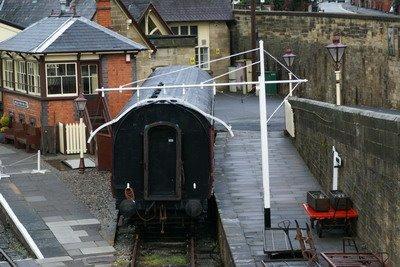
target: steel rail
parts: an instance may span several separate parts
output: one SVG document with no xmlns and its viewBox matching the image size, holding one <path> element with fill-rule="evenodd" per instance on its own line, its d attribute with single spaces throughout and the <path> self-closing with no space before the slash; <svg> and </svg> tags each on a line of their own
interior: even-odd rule
<svg viewBox="0 0 400 267">
<path fill-rule="evenodd" d="M 136 265 L 136 260 L 138 253 L 139 243 L 140 239 L 138 234 L 136 234 L 135 237 L 134 244 L 132 248 L 131 257 L 131 262 L 130 266 L 133 267 L 137 266 Z"/>
<path fill-rule="evenodd" d="M 191 267 L 195 267 L 196 265 L 195 248 L 195 241 L 193 235 L 189 240 L 189 249 L 190 261 L 190 265 Z"/>
<path fill-rule="evenodd" d="M 17 267 L 17 266 L 12 259 L 8 256 L 4 250 L 0 248 L 0 253 L 1 255 L 11 267 Z"/>
</svg>

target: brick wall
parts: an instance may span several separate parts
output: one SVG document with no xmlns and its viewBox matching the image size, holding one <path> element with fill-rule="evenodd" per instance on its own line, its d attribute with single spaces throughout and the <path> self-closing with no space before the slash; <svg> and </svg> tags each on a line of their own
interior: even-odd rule
<svg viewBox="0 0 400 267">
<path fill-rule="evenodd" d="M 125 54 L 119 54 L 115 55 L 106 55 L 107 59 L 101 62 L 107 66 L 103 69 L 107 69 L 107 84 L 109 88 L 117 87 L 132 82 L 132 67 L 131 62 L 126 62 Z M 112 117 L 115 117 L 120 111 L 124 105 L 128 102 L 132 95 L 132 91 L 123 91 L 121 92 L 109 92 L 108 95 L 109 96 L 108 101 L 110 112 Z"/>
<path fill-rule="evenodd" d="M 33 98 L 15 94 L 11 92 L 3 91 L 4 114 L 9 114 L 9 111 L 13 111 L 16 119 L 18 120 L 20 114 L 24 114 L 26 123 L 29 123 L 31 118 L 34 118 L 38 127 L 42 126 L 41 125 L 41 118 L 40 120 L 41 112 L 41 105 L 40 100 Z M 14 100 L 25 101 L 28 103 L 28 108 L 21 108 L 14 105 Z"/>
<path fill-rule="evenodd" d="M 59 122 L 66 124 L 67 123 L 73 123 L 77 121 L 77 117 L 75 104 L 73 99 L 69 100 L 56 100 L 46 101 L 47 103 L 46 107 L 47 111 L 48 126 L 57 126 Z"/>
<path fill-rule="evenodd" d="M 286 47 L 291 47 L 297 56 L 293 71 L 310 82 L 300 87 L 299 96 L 310 98 L 317 100 L 333 103 L 335 99 L 335 87 L 333 63 L 324 46 L 331 43 L 333 34 L 341 34 L 343 43 L 349 46 L 344 57 L 343 72 L 343 100 L 346 105 L 363 105 L 375 107 L 400 108 L 400 55 L 399 51 L 397 29 L 400 29 L 400 19 L 357 15 L 348 15 L 317 13 L 285 12 L 261 12 L 257 13 L 258 34 L 265 42 L 266 49 L 280 59 Z M 232 31 L 232 39 L 233 53 L 250 49 L 251 45 L 250 40 L 250 14 L 245 11 L 235 11 L 234 14 L 237 22 Z M 388 28 L 395 28 L 394 36 L 395 46 L 393 55 L 389 55 L 388 44 Z M 277 70 L 279 75 L 286 78 L 287 73 L 283 71 L 270 59 L 267 63 L 267 68 Z"/>
<path fill-rule="evenodd" d="M 110 0 L 97 0 L 96 20 L 97 23 L 105 27 L 110 28 L 111 26 L 111 5 Z"/>
<path fill-rule="evenodd" d="M 358 235 L 373 251 L 385 251 L 389 253 L 396 266 L 400 265 L 400 233 L 399 229 L 400 219 L 400 112 L 383 113 L 370 110 L 340 106 L 306 99 L 294 98 L 289 101 L 294 109 L 296 134 L 295 145 L 311 171 L 325 190 L 330 189 L 332 184 L 332 146 L 334 146 L 342 159 L 343 166 L 339 170 L 339 188 L 351 196 L 359 213 L 358 228 Z"/>
</svg>

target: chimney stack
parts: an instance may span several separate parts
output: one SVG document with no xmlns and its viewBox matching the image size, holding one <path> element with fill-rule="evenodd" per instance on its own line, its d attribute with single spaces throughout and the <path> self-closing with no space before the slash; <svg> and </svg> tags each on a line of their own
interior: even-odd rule
<svg viewBox="0 0 400 267">
<path fill-rule="evenodd" d="M 111 28 L 111 5 L 110 0 L 97 0 L 97 4 L 96 9 L 97 7 L 96 18 L 96 22 L 104 27 L 109 28 Z"/>
</svg>

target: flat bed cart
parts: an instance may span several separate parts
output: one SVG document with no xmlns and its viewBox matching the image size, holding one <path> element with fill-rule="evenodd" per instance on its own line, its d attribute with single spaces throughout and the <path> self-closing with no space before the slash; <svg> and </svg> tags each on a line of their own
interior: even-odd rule
<svg viewBox="0 0 400 267">
<path fill-rule="evenodd" d="M 324 230 L 338 229 L 342 229 L 348 235 L 352 235 L 355 228 L 355 223 L 358 217 L 357 211 L 353 208 L 346 210 L 335 210 L 331 208 L 329 211 L 317 211 L 312 208 L 307 204 L 303 204 L 303 207 L 310 219 L 311 227 L 316 229 L 319 238 L 321 238 Z"/>
<path fill-rule="evenodd" d="M 380 255 L 372 253 L 321 253 L 322 258 L 327 262 L 329 267 L 367 267 L 365 266 L 372 267 L 387 267 L 391 266 L 389 262 L 387 256 L 386 259 L 384 254 Z"/>
</svg>

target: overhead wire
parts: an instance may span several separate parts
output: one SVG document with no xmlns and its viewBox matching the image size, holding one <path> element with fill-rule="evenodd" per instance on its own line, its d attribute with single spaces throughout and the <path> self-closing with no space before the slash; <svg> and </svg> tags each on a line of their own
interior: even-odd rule
<svg viewBox="0 0 400 267">
<path fill-rule="evenodd" d="M 175 73 L 185 70 L 193 68 L 202 66 L 203 65 L 208 64 L 222 60 L 223 60 L 238 56 L 252 52 L 259 50 L 259 48 L 254 48 L 256 49 L 253 49 L 241 52 L 231 55 L 216 59 L 205 62 L 191 66 L 185 67 L 181 69 L 153 76 L 135 81 L 125 84 L 119 87 L 126 87 L 126 86 L 135 84 L 158 77 L 164 76 Z"/>
</svg>

